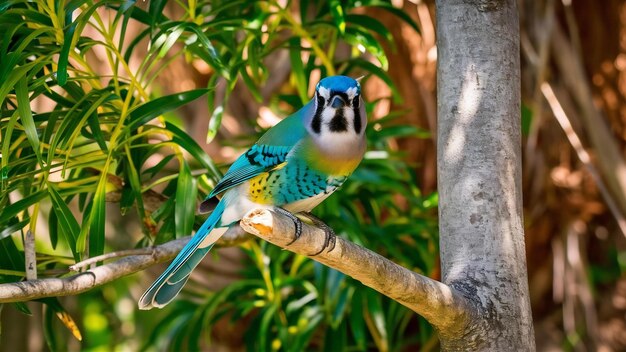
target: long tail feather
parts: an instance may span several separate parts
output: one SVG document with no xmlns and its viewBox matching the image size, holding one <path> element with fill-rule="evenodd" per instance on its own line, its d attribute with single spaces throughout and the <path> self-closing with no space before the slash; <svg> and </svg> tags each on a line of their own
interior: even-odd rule
<svg viewBox="0 0 626 352">
<path fill-rule="evenodd" d="M 186 282 L 192 271 L 210 250 L 220 236 L 213 236 L 207 241 L 208 236 L 219 222 L 225 207 L 224 202 L 220 202 L 208 218 L 190 241 L 181 251 L 168 267 L 155 281 L 146 291 L 141 297 L 138 304 L 140 309 L 145 310 L 156 307 L 161 308 L 173 300 L 178 294 Z"/>
</svg>

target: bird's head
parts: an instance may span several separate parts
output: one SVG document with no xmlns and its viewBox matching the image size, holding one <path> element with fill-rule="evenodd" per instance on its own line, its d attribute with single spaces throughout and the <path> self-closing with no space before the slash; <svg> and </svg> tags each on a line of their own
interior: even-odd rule
<svg viewBox="0 0 626 352">
<path fill-rule="evenodd" d="M 344 76 L 331 76 L 323 79 L 316 85 L 314 100 L 314 114 L 310 122 L 309 130 L 318 144 L 340 153 L 344 149 L 353 148 L 364 143 L 364 133 L 367 121 L 364 103 L 361 96 L 361 88 L 359 82 L 352 78 Z"/>
</svg>

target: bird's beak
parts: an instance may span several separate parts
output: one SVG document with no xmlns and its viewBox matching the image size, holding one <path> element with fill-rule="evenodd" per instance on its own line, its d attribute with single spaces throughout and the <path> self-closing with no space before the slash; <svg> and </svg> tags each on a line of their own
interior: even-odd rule
<svg viewBox="0 0 626 352">
<path fill-rule="evenodd" d="M 337 95 L 335 96 L 334 96 L 332 100 L 331 107 L 336 109 L 339 108 L 346 106 L 347 104 L 341 96 Z"/>
</svg>

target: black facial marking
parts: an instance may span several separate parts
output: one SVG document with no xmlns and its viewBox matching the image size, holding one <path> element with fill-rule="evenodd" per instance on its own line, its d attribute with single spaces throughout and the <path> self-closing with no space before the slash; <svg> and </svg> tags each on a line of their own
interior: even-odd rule
<svg viewBox="0 0 626 352">
<path fill-rule="evenodd" d="M 318 134 L 321 132 L 321 116 L 324 106 L 325 102 L 323 97 L 320 94 L 316 93 L 316 96 L 317 104 L 315 113 L 311 123 L 311 126 L 314 132 Z"/>
<path fill-rule="evenodd" d="M 331 90 L 330 94 L 331 98 L 336 95 L 340 96 L 345 102 L 349 102 L 350 100 L 348 94 L 344 92 L 340 91 Z"/>
<path fill-rule="evenodd" d="M 337 109 L 335 115 L 331 120 L 329 124 L 329 130 L 332 132 L 343 132 L 347 131 L 348 123 L 343 113 L 343 109 Z"/>
<path fill-rule="evenodd" d="M 356 134 L 359 134 L 362 127 L 361 124 L 361 119 L 359 106 L 360 104 L 360 100 L 358 96 L 357 96 L 352 100 L 352 104 L 354 115 L 354 123 L 353 123 Z"/>
</svg>

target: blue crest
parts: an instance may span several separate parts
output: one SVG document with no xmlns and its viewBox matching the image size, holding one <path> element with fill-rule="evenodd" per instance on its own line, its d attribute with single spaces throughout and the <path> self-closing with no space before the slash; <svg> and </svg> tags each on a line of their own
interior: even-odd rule
<svg viewBox="0 0 626 352">
<path fill-rule="evenodd" d="M 360 94 L 361 89 L 360 85 L 358 81 L 350 77 L 338 75 L 324 78 L 320 81 L 316 87 L 317 91 L 321 86 L 332 91 L 345 92 L 351 88 L 357 88 L 357 94 Z"/>
</svg>

